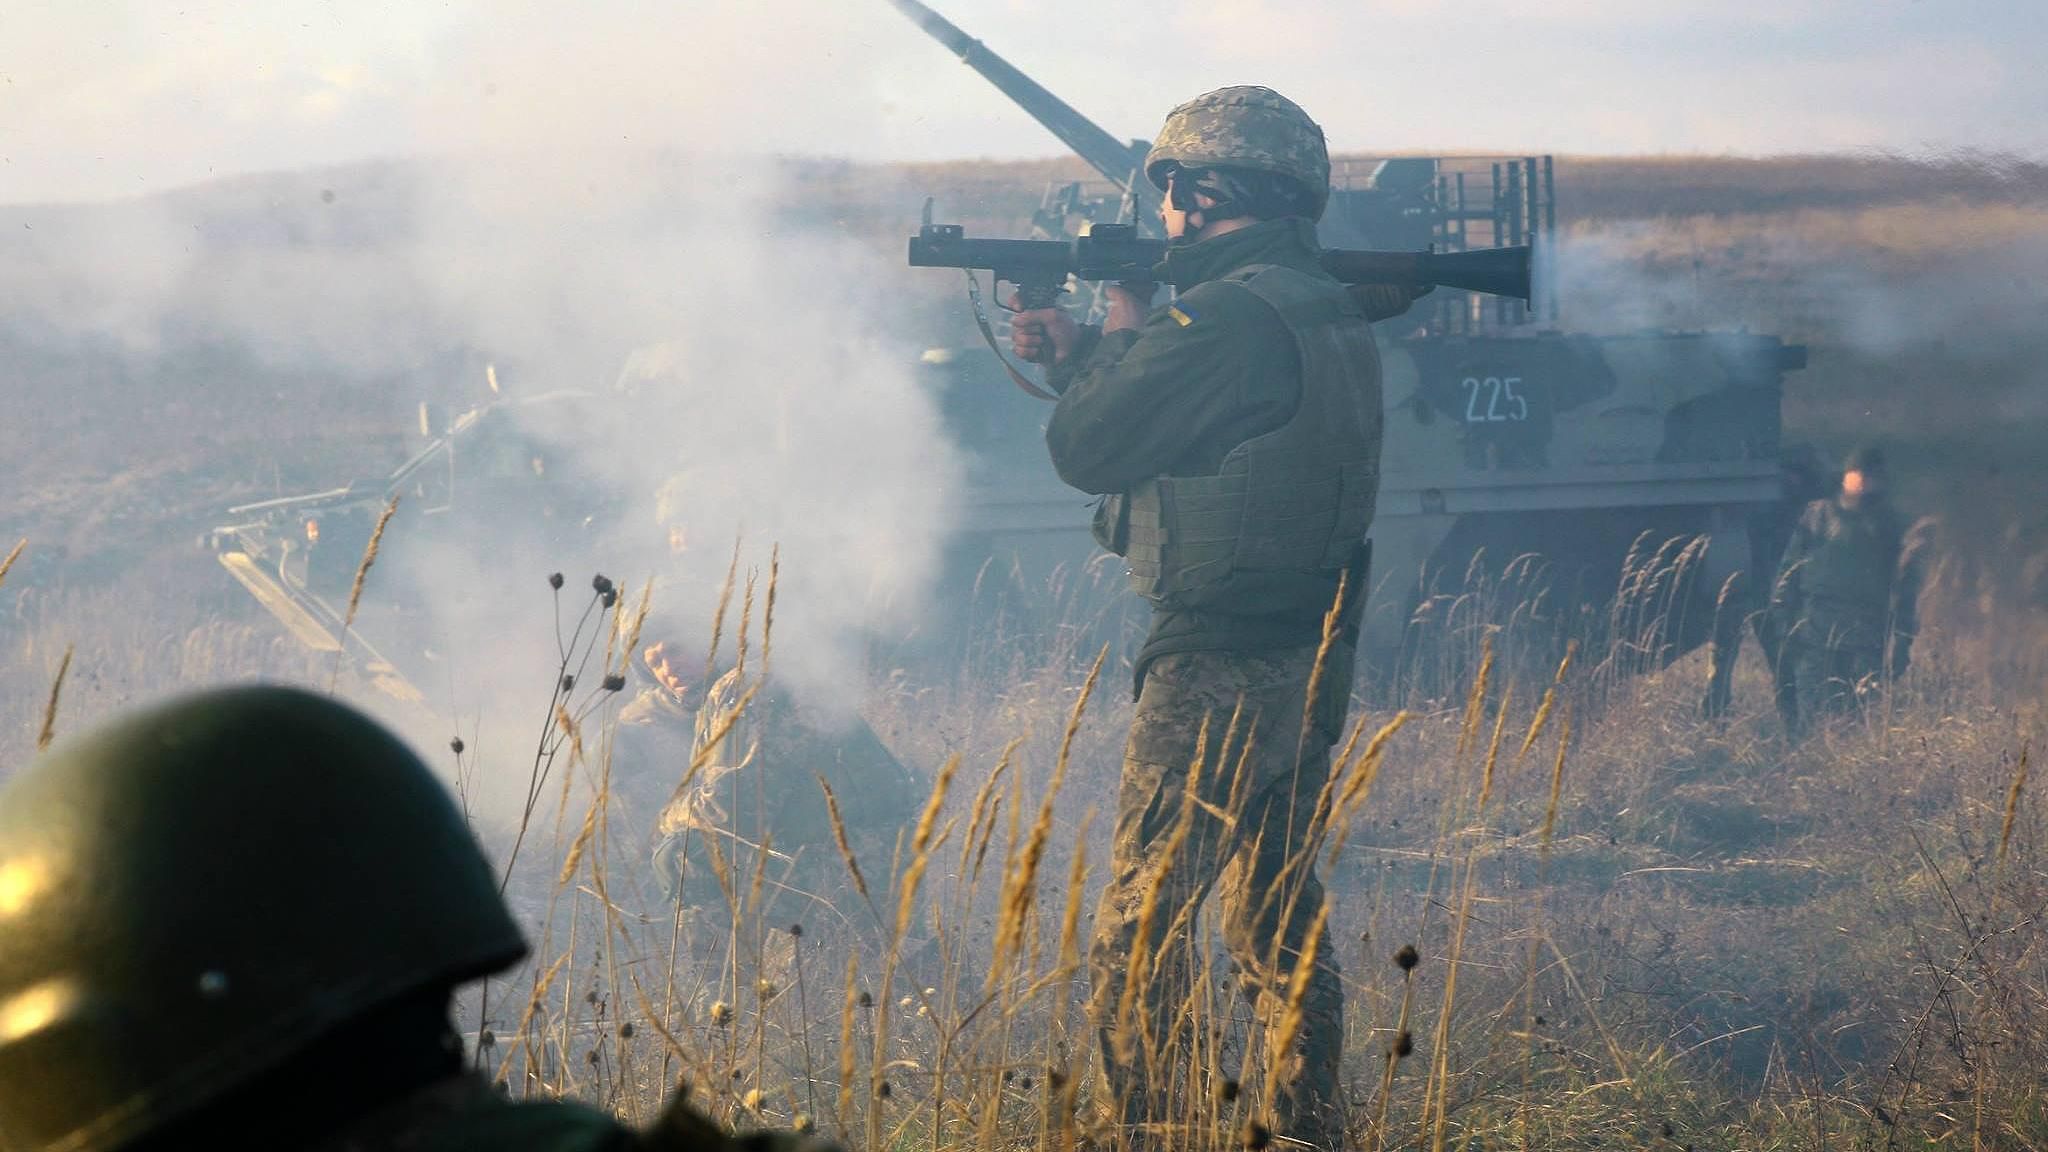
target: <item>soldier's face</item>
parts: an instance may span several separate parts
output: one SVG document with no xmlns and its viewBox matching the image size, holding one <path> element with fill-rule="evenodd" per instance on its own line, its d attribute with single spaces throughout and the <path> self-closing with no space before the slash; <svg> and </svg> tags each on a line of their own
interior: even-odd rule
<svg viewBox="0 0 2048 1152">
<path fill-rule="evenodd" d="M 1843 506 L 1852 508 L 1859 505 L 1873 489 L 1870 477 L 1858 470 L 1851 470 L 1843 473 L 1840 499 Z"/>
</svg>

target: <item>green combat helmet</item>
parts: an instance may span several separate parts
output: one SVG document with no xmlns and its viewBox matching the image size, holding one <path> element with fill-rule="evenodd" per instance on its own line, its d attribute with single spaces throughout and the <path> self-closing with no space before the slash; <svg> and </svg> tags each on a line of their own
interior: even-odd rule
<svg viewBox="0 0 2048 1152">
<path fill-rule="evenodd" d="M 192 695 L 117 722 L 31 763 L 0 790 L 0 1148 L 15 1152 L 99 1152 L 147 1138 L 253 1082 L 349 1022 L 396 1000 L 501 970 L 527 952 L 487 863 L 443 787 L 408 748 L 370 719 L 327 698 L 280 687 L 246 687 Z"/>
<path fill-rule="evenodd" d="M 1273 173 L 1296 180 L 1309 190 L 1314 202 L 1309 218 L 1319 220 L 1328 200 L 1331 167 L 1323 131 L 1300 106 L 1273 90 L 1259 86 L 1232 86 L 1208 92 L 1174 108 L 1159 131 L 1143 164 L 1148 180 L 1163 190 L 1171 168 L 1233 167 Z"/>
</svg>

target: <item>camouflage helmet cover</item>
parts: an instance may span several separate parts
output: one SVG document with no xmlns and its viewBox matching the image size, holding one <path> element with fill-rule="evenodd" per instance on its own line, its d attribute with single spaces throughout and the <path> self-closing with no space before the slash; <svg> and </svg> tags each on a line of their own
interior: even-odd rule
<svg viewBox="0 0 2048 1152">
<path fill-rule="evenodd" d="M 405 745 L 374 721 L 323 696 L 277 687 L 246 687 L 195 694 L 117 721 L 28 764 L 0 790 L 0 1148 L 38 1152 L 96 1152 L 130 1145 L 275 1068 L 337 1027 L 400 996 L 460 983 L 510 965 L 527 951 L 490 867 L 444 788 Z"/>
<path fill-rule="evenodd" d="M 1323 131 L 1300 106 L 1268 87 L 1236 86 L 1210 91 L 1176 107 L 1169 114 L 1144 161 L 1147 178 L 1163 191 L 1170 168 L 1236 167 L 1275 173 L 1301 182 L 1313 197 L 1313 218 L 1319 218 L 1327 202 L 1331 166 Z"/>
</svg>

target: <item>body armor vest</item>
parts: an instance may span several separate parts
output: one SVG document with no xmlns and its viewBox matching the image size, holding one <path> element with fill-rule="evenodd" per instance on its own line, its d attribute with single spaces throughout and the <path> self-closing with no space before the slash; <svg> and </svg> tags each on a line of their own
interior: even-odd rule
<svg viewBox="0 0 2048 1152">
<path fill-rule="evenodd" d="M 1301 371 L 1299 407 L 1285 424 L 1234 447 L 1214 476 L 1158 476 L 1105 501 L 1097 518 L 1097 540 L 1127 560 L 1133 588 L 1160 608 L 1263 615 L 1320 614 L 1331 606 L 1339 571 L 1356 559 L 1375 510 L 1383 419 L 1379 360 L 1369 324 L 1340 283 L 1276 264 L 1245 268 L 1229 276 L 1271 306 L 1296 341 Z"/>
</svg>

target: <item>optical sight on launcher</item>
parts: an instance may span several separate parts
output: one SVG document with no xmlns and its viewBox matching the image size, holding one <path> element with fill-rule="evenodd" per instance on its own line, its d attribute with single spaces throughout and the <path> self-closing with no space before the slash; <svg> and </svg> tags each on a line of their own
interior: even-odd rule
<svg viewBox="0 0 2048 1152">
<path fill-rule="evenodd" d="M 925 224 L 908 245 L 910 266 L 990 270 L 997 281 L 1015 284 L 1020 304 L 1027 309 L 1052 306 L 1070 276 L 1089 281 L 1150 281 L 1167 250 L 1166 241 L 1139 236 L 1135 224 L 1102 224 L 1070 240 L 972 239 L 960 225 Z M 1333 277 L 1348 284 L 1455 288 L 1529 301 L 1531 294 L 1531 247 L 1526 245 L 1453 252 L 1325 249 L 1321 265 Z"/>
</svg>

